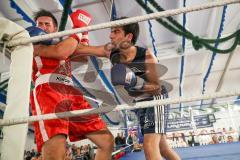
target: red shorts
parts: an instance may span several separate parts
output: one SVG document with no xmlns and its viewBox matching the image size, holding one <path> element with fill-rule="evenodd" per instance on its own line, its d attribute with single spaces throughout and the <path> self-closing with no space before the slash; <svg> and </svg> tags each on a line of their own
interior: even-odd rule
<svg viewBox="0 0 240 160">
<path fill-rule="evenodd" d="M 92 108 L 89 103 L 85 100 L 80 92 L 72 87 L 73 86 L 69 86 L 62 84 L 55 84 L 50 86 L 49 83 L 38 85 L 36 89 L 34 89 L 31 95 L 31 99 L 32 115 L 38 115 L 52 113 L 63 112 L 72 110 L 87 109 Z M 106 125 L 102 119 L 97 115 L 88 115 L 90 116 L 85 116 L 69 118 L 39 121 L 34 123 L 35 131 L 35 135 L 38 151 L 41 151 L 41 148 L 44 142 L 48 140 L 52 137 L 58 134 L 63 134 L 69 137 L 70 141 L 77 141 L 85 138 L 85 135 L 94 132 L 98 131 L 106 127 Z"/>
</svg>

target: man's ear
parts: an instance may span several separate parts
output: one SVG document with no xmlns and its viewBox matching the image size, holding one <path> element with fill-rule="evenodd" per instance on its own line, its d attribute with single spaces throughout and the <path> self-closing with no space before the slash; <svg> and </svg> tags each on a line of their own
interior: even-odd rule
<svg viewBox="0 0 240 160">
<path fill-rule="evenodd" d="M 132 33 L 128 33 L 127 35 L 127 39 L 130 41 L 132 41 L 133 37 L 133 34 Z"/>
<path fill-rule="evenodd" d="M 58 28 L 55 24 L 54 26 L 55 32 L 59 31 L 58 30 Z"/>
</svg>

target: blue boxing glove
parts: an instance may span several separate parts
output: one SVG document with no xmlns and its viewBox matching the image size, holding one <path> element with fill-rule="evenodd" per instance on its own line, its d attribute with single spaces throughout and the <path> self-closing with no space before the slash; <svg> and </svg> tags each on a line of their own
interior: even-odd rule
<svg viewBox="0 0 240 160">
<path fill-rule="evenodd" d="M 40 28 L 35 26 L 30 26 L 32 27 L 27 27 L 26 29 L 28 32 L 31 38 L 32 37 L 37 36 L 49 34 Z M 50 39 L 51 40 L 46 40 L 34 43 L 33 42 L 34 45 L 38 44 L 51 45 L 52 44 L 52 40 Z"/>
<path fill-rule="evenodd" d="M 138 90 L 143 89 L 144 84 L 144 80 L 141 78 L 136 76 L 134 72 L 125 65 L 123 64 L 115 64 L 111 69 L 111 81 L 114 86 L 119 85 L 123 85 L 123 86 L 132 90 Z"/>
</svg>

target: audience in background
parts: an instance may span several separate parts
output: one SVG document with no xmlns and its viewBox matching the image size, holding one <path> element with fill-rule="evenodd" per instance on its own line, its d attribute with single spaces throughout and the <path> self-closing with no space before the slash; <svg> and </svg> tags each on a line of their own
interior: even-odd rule
<svg viewBox="0 0 240 160">
<path fill-rule="evenodd" d="M 168 142 L 173 148 L 180 147 L 189 147 L 198 145 L 196 141 L 196 135 L 200 145 L 217 144 L 222 143 L 230 143 L 235 142 L 239 140 L 239 135 L 240 131 L 238 132 L 231 127 L 229 129 L 223 128 L 219 128 L 215 131 L 214 129 L 208 130 L 210 129 L 198 129 L 198 133 L 191 131 L 185 131 L 170 133 L 168 133 Z M 125 138 L 122 133 L 117 133 L 117 136 L 115 138 L 115 149 L 116 153 L 113 157 L 114 160 L 120 159 L 124 155 L 129 152 L 135 152 L 142 151 L 142 145 L 139 141 L 139 137 L 136 131 L 130 131 L 126 139 Z M 95 155 L 94 150 L 95 148 L 89 144 L 82 146 L 76 146 L 76 144 L 69 145 L 69 144 L 65 147 L 67 148 L 66 155 L 67 155 L 65 160 L 93 160 Z M 41 154 L 32 149 L 31 151 L 25 151 L 24 156 L 24 160 L 41 160 Z"/>
<path fill-rule="evenodd" d="M 239 135 L 238 132 L 231 127 L 230 126 L 228 130 L 225 128 L 217 128 L 215 132 L 215 129 L 203 128 L 205 129 L 197 129 L 198 134 L 192 131 L 185 131 L 186 135 L 185 134 L 181 132 L 181 133 L 176 132 L 172 133 L 168 133 L 168 142 L 173 148 L 180 147 L 185 147 L 189 146 L 189 147 L 193 146 L 204 145 L 212 144 L 225 143 L 227 142 L 228 143 L 239 141 L 238 139 Z"/>
</svg>

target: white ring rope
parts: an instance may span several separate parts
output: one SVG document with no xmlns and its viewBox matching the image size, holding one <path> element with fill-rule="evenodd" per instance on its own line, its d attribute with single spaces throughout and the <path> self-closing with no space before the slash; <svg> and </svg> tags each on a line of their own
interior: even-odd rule
<svg viewBox="0 0 240 160">
<path fill-rule="evenodd" d="M 0 126 L 7 126 L 26 123 L 29 123 L 42 120 L 46 120 L 63 118 L 70 117 L 82 116 L 96 114 L 107 113 L 112 111 L 131 110 L 143 108 L 147 108 L 151 107 L 155 105 L 159 105 L 174 104 L 190 102 L 202 100 L 206 100 L 216 98 L 220 98 L 236 96 L 240 95 L 240 90 L 236 90 L 238 91 L 223 92 L 219 92 L 210 94 L 204 94 L 199 96 L 187 97 L 180 97 L 172 99 L 168 98 L 169 99 L 157 100 L 149 101 L 139 102 L 132 106 L 126 105 L 121 105 L 111 106 L 107 105 L 103 107 L 99 107 L 99 108 L 70 111 L 66 112 L 54 113 L 42 115 L 26 117 L 21 118 L 9 119 L 5 119 L 0 121 Z"/>
<path fill-rule="evenodd" d="M 196 11 L 207 9 L 215 7 L 220 7 L 224 5 L 232 4 L 236 3 L 240 3 L 240 0 L 217 0 L 217 1 L 204 4 L 196 6 L 190 7 L 186 7 L 159 12 L 148 14 L 142 16 L 138 16 L 120 20 L 104 23 L 99 24 L 86 27 L 73 29 L 55 33 L 53 33 L 45 35 L 37 36 L 29 38 L 23 38 L 15 40 L 9 41 L 7 45 L 9 47 L 17 46 L 18 45 L 22 45 L 35 42 L 38 42 L 50 39 L 57 38 L 73 34 L 87 31 L 91 31 L 108 28 L 113 27 L 120 26 L 128 24 L 133 23 L 144 21 L 152 19 L 161 18 L 177 15 L 183 13 L 191 12 Z"/>
<path fill-rule="evenodd" d="M 125 147 L 120 149 L 113 152 L 112 151 L 112 156 L 116 155 L 116 154 L 121 152 L 122 151 L 127 150 L 125 149 L 129 148 L 135 144 L 137 143 L 132 143 L 134 144 L 128 145 Z"/>
</svg>

